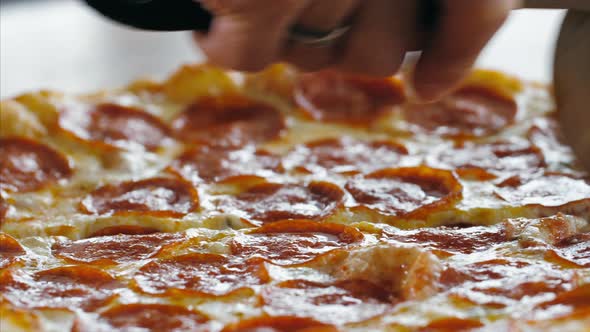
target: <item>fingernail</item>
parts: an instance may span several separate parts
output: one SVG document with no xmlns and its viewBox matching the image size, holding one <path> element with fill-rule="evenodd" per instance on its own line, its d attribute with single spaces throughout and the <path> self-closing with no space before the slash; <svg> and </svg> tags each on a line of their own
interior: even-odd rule
<svg viewBox="0 0 590 332">
<path fill-rule="evenodd" d="M 417 101 L 421 103 L 430 103 L 434 102 L 444 93 L 445 89 L 440 84 L 432 83 L 420 83 L 420 84 L 412 86 L 412 92 Z"/>
<path fill-rule="evenodd" d="M 402 79 L 404 83 L 405 91 L 409 102 L 419 104 L 431 103 L 436 101 L 442 95 L 444 91 L 444 87 L 439 84 L 433 83 L 421 83 L 417 84 L 415 78 L 402 75 Z"/>
</svg>

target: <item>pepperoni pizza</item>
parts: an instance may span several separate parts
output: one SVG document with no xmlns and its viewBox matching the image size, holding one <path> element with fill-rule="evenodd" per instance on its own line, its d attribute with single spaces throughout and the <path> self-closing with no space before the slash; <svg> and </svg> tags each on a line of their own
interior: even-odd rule
<svg viewBox="0 0 590 332">
<path fill-rule="evenodd" d="M 330 331 L 529 331 L 540 330 L 585 331 L 590 325 L 590 181 L 560 137 L 550 92 L 544 87 L 495 72 L 475 71 L 459 90 L 437 103 L 422 105 L 409 104 L 398 78 L 365 78 L 333 72 L 302 74 L 285 65 L 276 65 L 259 74 L 228 73 L 210 66 L 185 66 L 162 84 L 143 80 L 121 89 L 87 95 L 71 95 L 42 90 L 2 101 L 0 143 L 0 322 L 3 331 Z"/>
</svg>

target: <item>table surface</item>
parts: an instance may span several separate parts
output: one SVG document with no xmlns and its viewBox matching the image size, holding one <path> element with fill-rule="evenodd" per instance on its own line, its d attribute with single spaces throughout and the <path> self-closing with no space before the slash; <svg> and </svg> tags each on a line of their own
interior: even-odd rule
<svg viewBox="0 0 590 332">
<path fill-rule="evenodd" d="M 4 2 L 0 8 L 0 96 L 4 98 L 27 91 L 48 88 L 71 92 L 80 92 L 123 85 L 132 80 L 141 77 L 162 78 L 183 63 L 204 61 L 203 55 L 192 43 L 188 33 L 165 33 L 138 31 L 113 24 L 75 0 L 48 0 L 39 2 Z M 481 67 L 504 70 L 527 79 L 550 81 L 553 48 L 563 11 L 525 10 L 515 12 L 480 57 L 479 63 Z"/>
</svg>

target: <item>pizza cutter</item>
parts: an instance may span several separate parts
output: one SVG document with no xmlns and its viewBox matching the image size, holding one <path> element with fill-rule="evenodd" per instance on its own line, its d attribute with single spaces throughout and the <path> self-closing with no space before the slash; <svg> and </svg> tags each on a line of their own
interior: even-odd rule
<svg viewBox="0 0 590 332">
<path fill-rule="evenodd" d="M 200 2 L 196 0 L 85 0 L 89 5 L 111 19 L 129 26 L 147 30 L 166 31 L 176 31 L 189 30 L 208 31 L 213 18 L 211 14 L 201 6 Z"/>
</svg>

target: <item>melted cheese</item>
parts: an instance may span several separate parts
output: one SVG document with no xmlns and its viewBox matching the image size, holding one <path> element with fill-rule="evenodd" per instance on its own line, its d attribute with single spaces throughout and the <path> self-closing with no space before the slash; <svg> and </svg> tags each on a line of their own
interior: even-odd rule
<svg viewBox="0 0 590 332">
<path fill-rule="evenodd" d="M 363 280 L 378 284 L 397 296 L 386 313 L 365 321 L 340 326 L 342 331 L 394 330 L 423 328 L 434 322 L 451 326 L 470 326 L 474 321 L 485 325 L 484 330 L 519 328 L 526 330 L 557 328 L 581 331 L 589 323 L 586 315 L 565 320 L 573 309 L 565 304 L 562 312 L 541 311 L 534 308 L 556 297 L 550 292 L 516 302 L 508 296 L 494 295 L 492 286 L 483 293 L 464 283 L 454 288 L 441 280 L 448 269 L 470 268 L 483 262 L 492 262 L 487 272 L 504 271 L 519 272 L 511 264 L 522 264 L 521 273 L 481 285 L 505 282 L 519 288 L 539 270 L 552 278 L 561 271 L 564 277 L 563 287 L 570 290 L 590 283 L 589 268 L 575 268 L 575 252 L 559 265 L 546 261 L 544 246 L 522 247 L 526 242 L 556 247 L 563 240 L 588 231 L 587 221 L 590 217 L 590 185 L 580 180 L 581 171 L 575 168 L 570 150 L 557 140 L 545 141 L 539 147 L 545 156 L 545 170 L 563 172 L 562 187 L 552 188 L 545 174 L 522 174 L 525 187 L 518 185 L 520 196 L 512 198 L 502 194 L 510 190 L 499 184 L 513 176 L 497 174 L 486 180 L 455 175 L 462 188 L 462 198 L 455 204 L 423 215 L 385 216 L 370 209 L 354 209 L 355 199 L 345 190 L 342 202 L 322 220 L 358 228 L 364 233 L 364 240 L 347 251 L 333 250 L 298 265 L 263 263 L 269 279 L 268 284 L 252 284 L 244 291 L 216 297 L 178 292 L 172 295 L 150 294 L 135 288 L 125 288 L 104 309 L 127 303 L 155 303 L 183 305 L 208 316 L 211 331 L 219 331 L 226 325 L 243 319 L 259 317 L 276 310 L 260 304 L 259 293 L 289 280 L 303 280 L 325 286 L 348 280 Z M 402 105 L 393 106 L 369 127 L 311 121 L 289 99 L 297 73 L 290 67 L 278 66 L 256 75 L 229 74 L 207 66 L 190 66 L 182 69 L 165 83 L 139 82 L 124 89 L 84 96 L 68 96 L 46 92 L 25 95 L 0 103 L 0 138 L 18 135 L 42 141 L 67 157 L 75 172 L 71 178 L 38 191 L 21 193 L 4 190 L 0 194 L 9 206 L 0 230 L 17 238 L 26 251 L 26 257 L 5 270 L 32 274 L 67 264 L 51 250 L 57 242 L 83 239 L 104 229 L 124 225 L 184 234 L 186 241 L 165 246 L 152 257 L 100 267 L 118 279 L 130 282 L 144 264 L 157 260 L 198 254 L 232 255 L 231 240 L 247 236 L 255 224 L 244 219 L 243 211 L 223 211 L 218 203 L 264 181 L 291 184 L 325 181 L 344 188 L 352 175 L 318 169 L 311 173 L 285 165 L 284 172 L 267 172 L 268 178 L 240 178 L 222 183 L 196 183 L 200 208 L 180 216 L 117 214 L 94 215 L 80 210 L 80 202 L 100 186 L 161 176 L 172 177 L 166 168 L 191 145 L 171 139 L 164 148 L 150 150 L 134 144 L 122 149 L 111 149 L 81 141 L 56 126 L 60 112 L 65 108 L 84 108 L 107 102 L 144 110 L 168 125 L 195 99 L 206 96 L 223 96 L 242 93 L 273 105 L 283 114 L 288 129 L 277 139 L 262 143 L 257 147 L 283 157 L 299 145 L 322 139 L 346 136 L 361 141 L 393 141 L 409 150 L 392 168 L 425 165 L 438 152 L 453 148 L 457 143 L 451 138 L 419 131 L 403 117 Z M 519 108 L 515 122 L 495 134 L 471 139 L 477 144 L 490 144 L 502 141 L 526 140 L 531 127 L 552 116 L 553 104 L 547 89 L 493 72 L 476 72 L 468 83 L 493 89 L 504 97 L 514 98 Z M 506 226 L 510 235 L 502 242 L 482 251 L 449 254 L 417 242 L 394 243 L 379 236 L 390 227 L 396 230 L 459 224 L 484 225 L 492 232 Z M 73 325 L 76 320 L 96 322 L 97 313 L 55 309 L 21 310 L 4 301 L 0 307 L 0 325 L 14 331 L 60 331 Z M 535 175 L 541 178 L 548 194 L 544 197 L 534 190 L 526 192 L 526 177 Z M 573 217 L 557 216 L 558 223 L 533 218 L 556 215 L 561 212 L 577 215 Z M 507 301 L 504 307 L 487 306 L 487 299 Z M 576 184 L 576 192 L 565 191 L 567 183 Z M 555 233 L 555 224 L 565 228 L 562 233 Z M 538 312 L 538 318 L 526 316 L 533 311 Z M 504 223 L 506 218 L 519 218 Z M 546 196 L 553 200 L 544 204 Z"/>
</svg>

